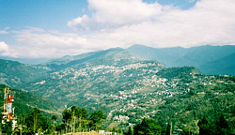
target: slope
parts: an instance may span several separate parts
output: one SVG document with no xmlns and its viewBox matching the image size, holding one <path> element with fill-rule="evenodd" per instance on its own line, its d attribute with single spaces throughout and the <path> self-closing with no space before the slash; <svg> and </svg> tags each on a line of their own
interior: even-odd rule
<svg viewBox="0 0 235 135">
<path fill-rule="evenodd" d="M 135 45 L 127 49 L 129 52 L 137 56 L 138 56 L 151 60 L 156 60 L 168 67 L 187 66 L 193 66 L 197 68 L 203 72 L 203 73 L 210 74 L 220 74 L 224 72 L 222 71 L 227 69 L 222 69 L 218 67 L 220 67 L 220 63 L 216 62 L 213 63 L 213 61 L 218 61 L 218 60 L 226 57 L 228 59 L 234 59 L 233 53 L 235 53 L 235 46 L 230 45 L 220 46 L 203 46 L 188 48 L 174 47 L 176 48 L 154 48 L 148 47 L 141 45 Z M 230 67 L 235 68 L 234 66 L 234 62 L 226 62 L 225 60 L 224 65 L 225 63 L 227 67 Z M 224 73 L 233 75 L 235 74 L 233 71 L 229 70 Z M 216 67 L 213 67 L 218 69 L 213 70 L 208 66 L 202 66 L 205 65 L 212 65 Z"/>
<path fill-rule="evenodd" d="M 235 57 L 235 53 L 234 53 L 230 55 L 222 58 L 215 61 L 209 62 L 200 66 L 201 71 L 207 74 L 210 74 L 211 72 L 215 72 L 219 74 L 230 74 L 235 75 L 235 61 L 234 63 Z"/>
<path fill-rule="evenodd" d="M 90 54 L 85 57 L 74 56 L 78 58 L 70 60 L 71 58 L 63 60 L 58 60 L 55 62 L 48 63 L 47 66 L 51 68 L 53 72 L 50 73 L 47 78 L 42 79 L 37 82 L 33 82 L 24 89 L 29 90 L 34 90 L 33 93 L 42 95 L 58 101 L 62 103 L 75 104 L 87 107 L 91 109 L 94 107 L 97 108 L 98 106 L 105 109 L 110 108 L 99 104 L 104 97 L 108 96 L 113 93 L 117 94 L 121 91 L 127 90 L 140 85 L 146 85 L 141 83 L 143 81 L 151 81 L 152 76 L 160 69 L 162 68 L 162 65 L 157 62 L 151 61 L 147 61 L 133 56 L 123 49 L 117 48 Z"/>
<path fill-rule="evenodd" d="M 10 88 L 10 89 L 14 96 L 13 108 L 14 106 L 15 108 L 15 112 L 17 116 L 24 115 L 31 112 L 33 109 L 34 108 L 39 108 L 44 114 L 48 115 L 57 114 L 55 115 L 60 115 L 60 113 L 62 110 L 61 105 L 60 105 L 57 103 L 48 99 L 36 96 L 26 91 Z M 3 99 L 4 95 L 3 90 L 5 87 L 9 87 L 5 85 L 0 84 L 0 100 L 2 101 L 0 105 L 2 110 L 3 104 Z"/>
<path fill-rule="evenodd" d="M 32 82 L 30 81 L 36 80 L 42 77 L 45 77 L 46 75 L 46 71 L 48 71 L 44 68 L 39 66 L 34 66 L 22 64 L 18 62 L 14 61 L 0 59 L 0 84 L 5 84 L 13 87 L 20 88 L 27 83 Z"/>
</svg>

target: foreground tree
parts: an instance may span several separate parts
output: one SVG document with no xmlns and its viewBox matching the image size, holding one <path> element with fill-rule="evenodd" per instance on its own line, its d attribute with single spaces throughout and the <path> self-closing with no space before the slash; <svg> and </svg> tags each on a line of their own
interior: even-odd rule
<svg viewBox="0 0 235 135">
<path fill-rule="evenodd" d="M 138 124 L 134 126 L 134 135 L 160 135 L 162 130 L 162 128 L 155 120 L 147 118 L 144 118 L 141 123 Z"/>
<path fill-rule="evenodd" d="M 166 130 L 166 135 L 172 135 L 173 131 L 172 122 L 168 122 Z"/>
<path fill-rule="evenodd" d="M 62 114 L 63 118 L 63 120 L 62 120 L 65 126 L 66 134 L 70 129 L 72 132 L 76 132 L 78 129 L 78 131 L 82 131 L 82 129 L 85 130 L 86 119 L 88 116 L 87 110 L 84 108 L 80 108 L 75 106 L 71 106 L 73 107 L 64 110 Z M 63 127 L 62 125 L 61 127 Z"/>
<path fill-rule="evenodd" d="M 226 135 L 230 134 L 230 128 L 228 122 L 225 120 L 224 115 L 221 115 L 218 120 L 217 120 L 215 124 L 216 126 L 216 130 L 218 135 Z"/>
<path fill-rule="evenodd" d="M 210 131 L 211 133 L 210 128 L 210 127 L 208 122 L 205 116 L 198 122 L 199 130 L 199 135 L 206 135 L 204 134 L 210 135 Z"/>
<path fill-rule="evenodd" d="M 227 135 L 233 134 L 230 128 L 229 124 L 224 117 L 224 115 L 220 115 L 220 116 L 216 121 L 209 123 L 205 117 L 198 122 L 198 125 L 200 129 L 199 130 L 199 135 Z"/>
<path fill-rule="evenodd" d="M 46 117 L 42 115 L 41 111 L 37 108 L 36 107 L 30 115 L 29 113 L 29 116 L 25 119 L 25 123 L 28 129 L 28 131 L 32 133 L 33 134 L 37 134 L 35 133 L 41 132 L 48 133 L 50 128 L 50 123 L 49 121 Z"/>
<path fill-rule="evenodd" d="M 70 123 L 72 115 L 71 111 L 70 111 L 67 109 L 65 109 L 62 114 L 63 118 L 63 120 L 62 120 L 64 124 L 66 134 L 68 132 L 70 125 Z M 63 127 L 62 125 L 61 127 Z"/>
<path fill-rule="evenodd" d="M 77 113 L 78 120 L 78 125 L 79 123 L 78 127 L 79 131 L 82 131 L 86 129 L 84 129 L 86 126 L 87 122 L 86 118 L 87 120 L 88 115 L 87 110 L 84 108 L 79 108 L 78 106 L 78 115 Z"/>
<path fill-rule="evenodd" d="M 101 127 L 99 126 L 102 125 L 102 120 L 106 119 L 106 116 L 102 110 L 97 110 L 99 111 L 94 111 L 89 118 L 90 122 L 89 121 L 89 125 L 91 129 L 92 130 L 97 130 Z"/>
<path fill-rule="evenodd" d="M 124 135 L 134 135 L 134 132 L 132 127 L 130 126 L 129 125 L 127 132 L 124 133 Z"/>
</svg>

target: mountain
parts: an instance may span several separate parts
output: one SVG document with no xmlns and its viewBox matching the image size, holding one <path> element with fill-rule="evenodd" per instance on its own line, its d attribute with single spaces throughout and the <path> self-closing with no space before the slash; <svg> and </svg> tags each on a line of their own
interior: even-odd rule
<svg viewBox="0 0 235 135">
<path fill-rule="evenodd" d="M 49 58 L 20 58 L 10 57 L 4 56 L 0 56 L 0 59 L 9 60 L 13 61 L 17 61 L 24 64 L 36 65 L 46 63 L 51 59 Z"/>
<path fill-rule="evenodd" d="M 143 85 L 140 81 L 145 81 L 150 80 L 155 73 L 163 67 L 160 63 L 153 61 L 146 61 L 140 58 L 135 57 L 131 55 L 125 50 L 118 48 L 113 49 L 86 54 L 86 57 L 80 56 L 75 59 L 67 59 L 59 60 L 49 63 L 45 65 L 51 69 L 51 73 L 45 78 L 37 82 L 33 82 L 29 85 L 23 88 L 29 90 L 34 90 L 33 92 L 50 98 L 72 104 L 78 104 L 87 106 L 91 107 L 96 106 L 95 101 L 97 104 L 102 97 L 96 97 L 99 95 L 109 93 L 119 93 L 119 91 L 128 90 L 134 86 Z"/>
<path fill-rule="evenodd" d="M 235 57 L 235 53 L 233 53 L 229 55 L 222 58 L 218 59 L 214 61 L 209 62 L 200 66 L 201 71 L 207 74 L 210 74 L 208 73 L 212 72 L 220 74 L 233 74 L 234 76 L 235 70 L 235 61 L 234 63 Z"/>
<path fill-rule="evenodd" d="M 56 59 L 45 64 L 31 66 L 12 61 L 0 60 L 1 74 L 5 75 L 0 77 L 0 81 L 4 83 L 8 83 L 25 90 L 32 94 L 55 101 L 61 105 L 75 105 L 86 108 L 90 111 L 100 109 L 104 110 L 108 116 L 105 126 L 111 128 L 115 126 L 124 127 L 135 124 L 144 117 L 150 117 L 159 121 L 164 126 L 170 121 L 174 122 L 175 129 L 183 129 L 187 125 L 195 125 L 199 119 L 206 115 L 210 121 L 214 121 L 218 118 L 219 114 L 223 113 L 226 119 L 233 123 L 234 117 L 234 99 L 235 80 L 234 76 L 222 75 L 224 76 L 209 75 L 205 75 L 196 68 L 190 66 L 166 68 L 159 62 L 155 60 L 148 60 L 139 55 L 131 53 L 129 49 L 114 48 L 107 50 L 83 54 L 75 56 L 68 56 Z M 146 55 L 152 52 L 143 49 Z M 14 75 L 20 81 L 13 81 Z M 171 48 L 172 54 L 178 52 Z M 177 50 L 184 50 L 182 47 Z M 25 77 L 30 78 L 26 80 Z"/>
<path fill-rule="evenodd" d="M 193 66 L 197 68 L 201 71 L 206 74 L 226 74 L 235 75 L 235 71 L 231 69 L 235 69 L 234 63 L 235 63 L 234 61 L 229 61 L 226 59 L 231 59 L 229 60 L 235 59 L 234 55 L 235 51 L 235 46 L 230 45 L 220 46 L 208 46 L 210 45 L 196 47 L 188 48 L 175 47 L 173 48 L 154 48 L 148 47 L 141 45 L 135 45 L 127 49 L 129 52 L 137 56 L 142 57 L 146 59 L 152 60 L 156 60 L 163 64 L 167 67 L 191 66 Z M 224 62 L 221 61 L 224 60 Z M 217 62 L 220 61 L 222 62 Z"/>
<path fill-rule="evenodd" d="M 39 66 L 35 66 L 27 65 L 14 61 L 0 59 L 0 64 L 1 62 L 0 69 L 0 75 L 1 81 L 0 79 L 0 84 L 4 84 L 17 88 L 22 88 L 21 84 L 22 85 L 24 85 L 30 82 L 39 79 L 37 78 L 45 77 L 47 71 L 46 71 L 45 67 Z"/>
</svg>

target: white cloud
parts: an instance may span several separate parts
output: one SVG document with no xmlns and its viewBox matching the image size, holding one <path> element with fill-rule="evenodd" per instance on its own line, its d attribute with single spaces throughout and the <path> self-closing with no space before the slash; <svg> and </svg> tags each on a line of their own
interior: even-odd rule
<svg viewBox="0 0 235 135">
<path fill-rule="evenodd" d="M 0 54 L 1 56 L 5 56 L 9 55 L 9 46 L 4 42 L 0 42 Z"/>
<path fill-rule="evenodd" d="M 156 2 L 151 4 L 144 3 L 140 0 L 132 0 L 128 1 L 124 0 L 100 0 L 102 1 L 89 0 L 89 6 L 93 13 L 90 17 L 86 15 L 76 18 L 73 20 L 68 22 L 68 25 L 79 30 L 83 29 L 88 30 L 93 30 L 88 39 L 94 43 L 98 43 L 105 47 L 107 46 L 111 47 L 118 46 L 125 47 L 134 44 L 143 44 L 155 47 L 168 47 L 179 46 L 188 47 L 207 44 L 217 45 L 228 44 L 235 44 L 234 34 L 235 36 L 235 4 L 234 0 L 201 0 L 192 8 L 188 10 L 181 10 L 174 7 L 165 7 L 160 5 Z"/>
<path fill-rule="evenodd" d="M 9 33 L 5 30 L 0 30 L 0 34 L 7 34 Z"/>
<path fill-rule="evenodd" d="M 4 42 L 0 42 L 0 51 L 8 51 L 8 45 Z"/>
<path fill-rule="evenodd" d="M 89 8 L 92 14 L 90 15 L 85 14 L 72 20 L 68 21 L 68 26 L 74 28 L 75 32 L 73 33 L 65 33 L 37 28 L 28 28 L 25 30 L 15 31 L 15 39 L 19 44 L 9 49 L 20 57 L 57 57 L 70 54 L 76 54 L 84 52 L 117 47 L 121 47 L 125 48 L 135 44 L 142 44 L 154 47 L 170 47 L 179 46 L 188 47 L 209 44 L 214 45 L 235 44 L 235 4 L 234 0 L 201 0 L 197 2 L 195 6 L 187 10 L 182 10 L 175 7 L 163 6 L 157 3 L 145 3 L 140 0 L 88 0 Z"/>
<path fill-rule="evenodd" d="M 90 47 L 89 46 L 85 46 L 87 41 L 86 38 L 77 35 L 73 33 L 63 33 L 56 31 L 47 31 L 43 29 L 31 27 L 29 28 L 24 30 L 18 31 L 14 31 L 15 37 L 15 39 L 18 44 L 18 45 L 14 47 L 15 51 L 18 52 L 17 56 L 20 57 L 29 57 L 33 58 L 44 57 L 59 57 L 65 55 L 72 55 L 89 51 Z"/>
<path fill-rule="evenodd" d="M 6 31 L 11 28 L 8 27 L 6 27 L 2 30 L 0 30 L 0 34 L 8 34 L 10 32 Z"/>
<path fill-rule="evenodd" d="M 94 0 L 88 0 L 89 6 L 93 14 L 89 18 L 86 14 L 81 17 L 76 18 L 68 22 L 68 26 L 71 27 L 79 29 L 92 30 L 102 29 L 107 28 L 114 28 L 127 25 L 137 24 L 146 21 L 151 21 L 152 17 L 159 15 L 163 12 L 168 9 L 168 7 L 164 7 L 157 3 L 149 4 L 145 3 L 140 0 L 98 0 L 100 1 Z"/>
</svg>

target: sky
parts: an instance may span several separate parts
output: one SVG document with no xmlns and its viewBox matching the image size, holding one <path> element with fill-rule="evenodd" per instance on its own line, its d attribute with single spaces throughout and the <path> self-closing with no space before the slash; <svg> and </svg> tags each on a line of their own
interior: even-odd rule
<svg viewBox="0 0 235 135">
<path fill-rule="evenodd" d="M 0 0 L 0 56 L 20 58 L 50 58 L 61 57 L 65 55 L 73 55 L 116 47 L 127 48 L 135 44 L 140 44 L 156 48 L 175 47 L 185 47 L 185 48 L 204 45 L 235 45 L 235 0 Z"/>
</svg>

